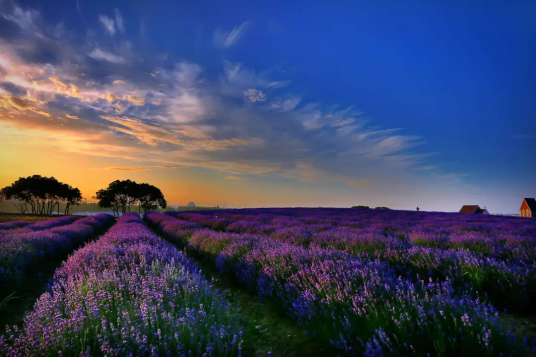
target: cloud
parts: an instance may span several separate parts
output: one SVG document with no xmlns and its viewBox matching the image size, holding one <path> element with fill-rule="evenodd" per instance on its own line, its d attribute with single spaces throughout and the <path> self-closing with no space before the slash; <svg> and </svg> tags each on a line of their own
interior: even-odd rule
<svg viewBox="0 0 536 357">
<path fill-rule="evenodd" d="M 132 167 L 108 167 L 103 169 L 104 170 L 119 171 L 145 171 L 153 169 L 176 169 L 183 168 L 183 166 L 177 165 L 158 165 L 154 166 L 150 166 Z"/>
<path fill-rule="evenodd" d="M 9 111 L 7 112 L 21 111 L 25 112 L 30 111 L 35 113 L 50 118 L 51 114 L 41 108 L 32 106 L 31 103 L 35 101 L 27 100 L 7 95 L 0 92 L 0 108 Z"/>
<path fill-rule="evenodd" d="M 145 105 L 145 98 L 139 96 L 133 95 L 125 95 L 122 99 L 131 103 L 136 106 L 141 106 Z"/>
<path fill-rule="evenodd" d="M 143 171 L 148 170 L 148 168 L 142 167 L 106 167 L 108 168 L 104 168 L 104 170 L 119 171 Z"/>
<path fill-rule="evenodd" d="M 39 17 L 39 13 L 35 10 L 31 9 L 26 9 L 26 10 L 14 5 L 11 13 L 5 13 L 1 15 L 4 18 L 17 24 L 22 30 L 29 31 L 33 31 L 36 29 L 35 20 Z"/>
<path fill-rule="evenodd" d="M 247 102 L 259 102 L 266 101 L 266 96 L 262 91 L 254 89 L 249 89 L 245 91 L 244 92 L 244 101 Z"/>
<path fill-rule="evenodd" d="M 121 14 L 118 9 L 114 9 L 115 19 L 117 30 L 124 34 L 125 31 L 124 22 Z"/>
<path fill-rule="evenodd" d="M 239 26 L 228 32 L 225 32 L 218 29 L 214 32 L 213 39 L 213 43 L 218 47 L 224 48 L 228 48 L 237 43 L 243 35 L 249 24 L 248 20 Z"/>
<path fill-rule="evenodd" d="M 62 93 L 67 96 L 72 97 L 80 98 L 81 96 L 79 88 L 76 85 L 72 84 L 67 84 L 61 81 L 58 76 L 52 76 L 54 77 L 49 77 L 49 80 L 56 85 L 56 88 L 58 92 Z"/>
<path fill-rule="evenodd" d="M 109 53 L 104 51 L 99 48 L 97 48 L 87 54 L 89 55 L 88 56 L 94 59 L 107 61 L 112 63 L 121 64 L 126 63 L 126 60 L 121 56 Z"/>
<path fill-rule="evenodd" d="M 225 180 L 232 181 L 242 181 L 243 179 L 243 177 L 235 176 L 231 175 L 227 175 L 226 177 L 225 175 Z"/>
<path fill-rule="evenodd" d="M 28 109 L 40 115 L 47 117 L 51 117 L 51 115 L 50 113 L 38 108 L 32 108 L 34 107 Z"/>
<path fill-rule="evenodd" d="M 10 109 L 25 110 L 29 108 L 30 107 L 26 101 L 19 98 L 14 97 L 10 96 L 5 96 L 0 93 L 0 108 L 6 109 Z"/>
<path fill-rule="evenodd" d="M 145 170 L 181 167 L 200 167 L 220 172 L 228 178 L 246 174 L 288 178 L 314 184 L 344 185 L 357 190 L 373 184 L 390 184 L 412 173 L 414 168 L 429 166 L 426 155 L 414 152 L 416 146 L 425 144 L 422 138 L 404 133 L 402 129 L 373 127 L 352 107 L 340 108 L 302 100 L 299 93 L 291 93 L 286 86 L 289 82 L 284 78 L 275 78 L 284 72 L 250 70 L 239 63 L 224 62 L 222 73 L 213 73 L 197 63 L 184 60 L 173 62 L 171 57 L 165 60 L 135 52 L 135 46 L 116 38 L 113 54 L 98 46 L 100 39 L 96 32 L 84 40 L 74 37 L 59 40 L 43 29 L 38 33 L 26 33 L 23 38 L 9 43 L 0 41 L 0 81 L 5 88 L 0 94 L 3 120 L 23 132 L 38 131 L 60 150 L 78 154 L 125 160 L 112 168 Z M 23 54 L 42 47 L 44 43 L 57 50 L 57 60 L 46 64 Z M 222 36 L 221 46 L 235 44 L 246 27 L 244 25 Z M 105 23 L 113 25 L 114 34 L 124 28 L 118 16 L 114 19 L 107 17 Z M 58 121 L 57 117 L 85 119 Z M 35 26 L 37 16 L 30 15 Z"/>
<path fill-rule="evenodd" d="M 291 98 L 293 99 L 281 100 L 275 101 L 270 104 L 271 108 L 278 111 L 285 112 L 293 110 L 298 106 L 301 100 L 300 98 Z"/>
<path fill-rule="evenodd" d="M 160 165 L 156 166 L 150 166 L 154 168 L 165 169 L 174 169 L 183 168 L 183 166 L 179 165 Z"/>
<path fill-rule="evenodd" d="M 234 139 L 215 140 L 197 129 L 185 127 L 171 128 L 162 127 L 153 121 L 146 121 L 125 117 L 101 116 L 101 118 L 119 125 L 109 127 L 117 132 L 129 135 L 136 138 L 141 142 L 150 146 L 156 146 L 160 144 L 170 144 L 175 146 L 195 148 L 206 150 L 214 150 L 243 145 L 248 144 L 247 140 L 239 139 Z"/>
<path fill-rule="evenodd" d="M 106 31 L 112 36 L 114 35 L 116 31 L 114 21 L 113 19 L 108 17 L 104 15 L 100 15 L 99 18 L 99 20 Z"/>
</svg>

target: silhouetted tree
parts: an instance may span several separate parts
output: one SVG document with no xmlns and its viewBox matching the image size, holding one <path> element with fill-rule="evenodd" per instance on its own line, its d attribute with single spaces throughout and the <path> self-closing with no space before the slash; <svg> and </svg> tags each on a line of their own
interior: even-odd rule
<svg viewBox="0 0 536 357">
<path fill-rule="evenodd" d="M 156 187 L 152 185 L 146 183 L 138 184 L 138 191 L 136 196 L 138 200 L 138 210 L 140 214 L 140 208 L 142 208 L 145 212 L 159 208 L 167 208 L 167 203 L 161 191 Z"/>
<path fill-rule="evenodd" d="M 415 209 L 418 211 L 420 211 L 420 208 L 418 207 Z"/>
<path fill-rule="evenodd" d="M 390 210 L 390 208 L 386 207 L 375 207 L 375 209 L 384 210 Z"/>
<path fill-rule="evenodd" d="M 65 206 L 64 214 L 67 215 L 70 213 L 70 209 L 75 205 L 79 205 L 83 198 L 82 197 L 80 190 L 78 188 L 74 188 L 66 184 L 63 188 L 64 192 L 63 194 Z"/>
<path fill-rule="evenodd" d="M 11 185 L 5 187 L 0 191 L 2 196 L 6 199 L 12 201 L 19 212 L 24 213 L 30 212 L 36 214 L 52 214 L 56 209 L 59 213 L 60 202 L 66 204 L 65 213 L 68 214 L 73 205 L 78 205 L 81 200 L 81 194 L 79 190 L 68 185 L 60 182 L 53 177 L 43 177 L 39 175 L 34 175 L 24 178 L 20 178 Z"/>
<path fill-rule="evenodd" d="M 370 207 L 368 206 L 359 205 L 357 206 L 353 206 L 350 208 L 357 209 L 370 209 Z"/>
<path fill-rule="evenodd" d="M 159 189 L 154 186 L 145 183 L 139 184 L 133 181 L 127 180 L 122 181 L 117 180 L 109 184 L 108 188 L 99 190 L 94 198 L 98 201 L 99 207 L 106 208 L 111 208 L 114 214 L 118 216 L 120 211 L 121 213 L 130 212 L 134 205 L 138 205 L 138 210 L 141 214 L 142 207 L 145 211 L 160 207 L 164 208 L 167 207 L 167 203 L 163 195 Z"/>
</svg>

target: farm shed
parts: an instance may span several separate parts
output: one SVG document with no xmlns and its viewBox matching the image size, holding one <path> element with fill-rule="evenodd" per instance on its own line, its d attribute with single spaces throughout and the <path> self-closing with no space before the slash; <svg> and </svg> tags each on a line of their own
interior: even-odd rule
<svg viewBox="0 0 536 357">
<path fill-rule="evenodd" d="M 483 209 L 481 208 L 477 205 L 464 205 L 459 212 L 460 213 L 476 214 L 480 214 L 489 215 L 489 212 L 485 208 Z"/>
<path fill-rule="evenodd" d="M 525 217 L 536 217 L 536 200 L 533 198 L 524 198 L 522 204 L 520 208 L 520 216 Z"/>
</svg>

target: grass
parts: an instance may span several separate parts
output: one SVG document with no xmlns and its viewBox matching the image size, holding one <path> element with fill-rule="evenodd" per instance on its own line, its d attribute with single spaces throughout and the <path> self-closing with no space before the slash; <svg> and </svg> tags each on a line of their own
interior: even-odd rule
<svg viewBox="0 0 536 357">
<path fill-rule="evenodd" d="M 18 214 L 0 213 L 0 223 L 3 223 L 13 221 L 19 221 L 19 220 L 36 222 L 41 221 L 47 220 L 54 217 L 58 217 L 57 216 L 45 215 L 32 215 Z"/>
<path fill-rule="evenodd" d="M 244 353 L 249 356 L 267 356 L 269 351 L 274 356 L 296 357 L 315 356 L 334 356 L 338 354 L 331 345 L 321 342 L 306 334 L 302 328 L 292 319 L 283 313 L 280 306 L 269 302 L 264 303 L 259 301 L 254 294 L 246 290 L 230 276 L 220 273 L 212 262 L 203 259 L 198 256 L 191 256 L 195 259 L 205 277 L 220 289 L 225 290 L 229 301 L 235 306 L 236 310 L 246 321 L 244 335 Z M 182 248 L 177 243 L 177 247 Z"/>
<path fill-rule="evenodd" d="M 16 325 L 20 328 L 27 311 L 30 311 L 38 298 L 47 290 L 47 286 L 52 278 L 55 271 L 61 264 L 65 257 L 56 259 L 47 261 L 47 263 L 31 268 L 25 276 L 24 283 L 17 286 L 11 294 L 12 298 L 4 302 L 0 307 L 0 334 L 4 334 L 6 324 L 11 326 Z"/>
</svg>

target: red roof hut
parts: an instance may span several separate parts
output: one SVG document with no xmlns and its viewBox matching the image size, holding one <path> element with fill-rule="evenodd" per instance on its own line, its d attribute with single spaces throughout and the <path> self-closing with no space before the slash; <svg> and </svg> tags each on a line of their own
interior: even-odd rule
<svg viewBox="0 0 536 357">
<path fill-rule="evenodd" d="M 520 208 L 520 216 L 525 217 L 536 217 L 536 200 L 533 198 L 524 198 L 522 204 Z"/>
<path fill-rule="evenodd" d="M 461 213 L 476 214 L 480 214 L 489 215 L 489 212 L 485 208 L 483 209 L 481 208 L 477 205 L 464 205 L 460 211 L 458 212 Z"/>
</svg>

